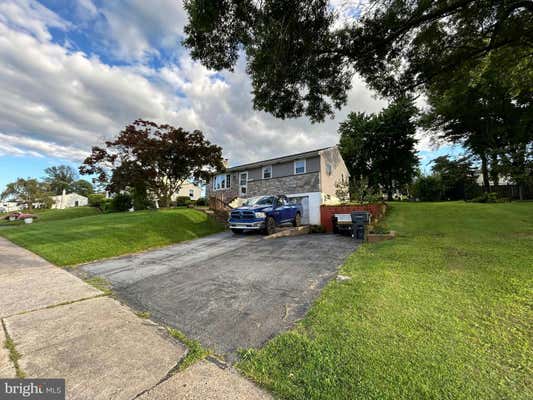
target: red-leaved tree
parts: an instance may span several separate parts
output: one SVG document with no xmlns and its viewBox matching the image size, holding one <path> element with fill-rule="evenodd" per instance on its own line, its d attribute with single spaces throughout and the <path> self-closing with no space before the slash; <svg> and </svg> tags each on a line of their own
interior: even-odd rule
<svg viewBox="0 0 533 400">
<path fill-rule="evenodd" d="M 91 155 L 85 159 L 80 168 L 80 174 L 97 174 L 96 180 L 105 185 L 108 190 L 114 192 L 127 189 L 142 190 L 157 198 L 161 206 L 168 206 L 172 194 L 179 190 L 185 181 L 192 179 L 199 181 L 206 181 L 213 172 L 224 168 L 221 147 L 210 143 L 198 129 L 191 132 L 165 124 L 160 125 L 154 122 L 139 119 L 123 129 L 115 140 L 105 142 L 105 147 L 93 146 Z"/>
</svg>

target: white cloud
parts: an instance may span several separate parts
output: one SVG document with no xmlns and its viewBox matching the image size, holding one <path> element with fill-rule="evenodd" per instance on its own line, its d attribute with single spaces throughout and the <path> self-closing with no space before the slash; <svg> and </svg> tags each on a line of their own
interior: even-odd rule
<svg viewBox="0 0 533 400">
<path fill-rule="evenodd" d="M 159 55 L 159 49 L 177 49 L 179 45 L 179 39 L 183 34 L 183 28 L 185 24 L 185 13 L 181 1 L 173 0 L 116 0 L 103 2 L 99 13 L 102 17 L 97 22 L 95 28 L 97 33 L 102 34 L 104 42 L 108 44 L 112 57 L 122 60 L 135 61 L 144 60 L 150 57 Z"/>
<path fill-rule="evenodd" d="M 30 156 L 42 158 L 48 155 L 52 155 L 56 157 L 68 160 L 79 161 L 83 160 L 88 155 L 85 151 L 72 147 L 59 145 L 52 142 L 44 141 L 23 137 L 8 135 L 0 133 L 0 155 Z"/>
<path fill-rule="evenodd" d="M 306 119 L 278 120 L 268 114 L 253 110 L 250 82 L 242 59 L 234 72 L 214 73 L 192 60 L 183 52 L 176 63 L 158 69 L 139 62 L 122 66 L 110 66 L 97 58 L 52 42 L 47 27 L 53 26 L 68 29 L 68 25 L 49 10 L 41 10 L 27 22 L 33 29 L 21 29 L 10 19 L 25 15 L 23 7 L 17 11 L 11 6 L 8 13 L 0 9 L 0 138 L 0 154 L 30 154 L 62 157 L 77 161 L 94 145 L 116 134 L 128 123 L 138 118 L 145 118 L 186 128 L 203 130 L 211 141 L 220 145 L 233 164 L 332 145 L 338 142 L 337 132 L 338 124 L 351 111 L 377 112 L 386 102 L 374 99 L 360 78 L 354 77 L 347 105 L 332 119 L 320 124 L 312 124 Z M 93 9 L 95 3 L 85 0 L 82 4 L 89 15 L 103 14 L 111 21 L 109 38 L 112 48 L 125 57 L 142 59 L 166 43 L 170 46 L 182 32 L 184 13 L 174 0 L 153 2 L 136 1 L 103 3 L 103 8 Z"/>
<path fill-rule="evenodd" d="M 0 4 L 0 22 L 14 29 L 31 34 L 41 41 L 50 40 L 51 38 L 48 28 L 56 28 L 64 30 L 68 29 L 69 23 L 47 8 L 43 6 L 38 2 L 34 0 L 3 0 Z"/>
</svg>

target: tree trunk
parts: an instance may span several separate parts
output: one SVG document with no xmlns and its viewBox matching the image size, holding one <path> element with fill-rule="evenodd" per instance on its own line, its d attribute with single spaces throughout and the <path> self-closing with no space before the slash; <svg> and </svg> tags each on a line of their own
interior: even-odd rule
<svg viewBox="0 0 533 400">
<path fill-rule="evenodd" d="M 519 200 L 524 200 L 524 185 L 525 184 L 521 183 L 518 185 L 519 191 Z"/>
<path fill-rule="evenodd" d="M 485 193 L 488 193 L 490 190 L 490 183 L 489 178 L 487 157 L 485 153 L 483 151 L 480 155 L 481 163 L 481 169 L 483 180 L 483 188 Z"/>
</svg>

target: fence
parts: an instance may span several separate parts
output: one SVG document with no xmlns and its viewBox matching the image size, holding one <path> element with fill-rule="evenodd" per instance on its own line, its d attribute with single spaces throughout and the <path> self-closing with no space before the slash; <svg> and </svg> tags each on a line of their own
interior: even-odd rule
<svg viewBox="0 0 533 400">
<path fill-rule="evenodd" d="M 372 216 L 373 220 L 377 219 L 381 219 L 384 215 L 386 210 L 386 203 L 371 203 L 373 204 L 353 205 L 321 205 L 321 225 L 325 228 L 326 232 L 333 232 L 333 223 L 332 219 L 335 214 L 349 214 L 353 211 L 368 211 Z"/>
</svg>

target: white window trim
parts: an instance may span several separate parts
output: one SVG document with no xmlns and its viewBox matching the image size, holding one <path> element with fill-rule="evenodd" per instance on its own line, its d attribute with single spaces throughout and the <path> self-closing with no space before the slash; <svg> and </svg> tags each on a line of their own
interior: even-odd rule
<svg viewBox="0 0 533 400">
<path fill-rule="evenodd" d="M 272 165 L 268 165 L 263 167 L 262 168 L 262 179 L 271 179 L 273 176 L 273 169 Z M 264 176 L 264 172 L 266 168 L 270 168 L 270 176 L 269 178 L 265 178 Z"/>
<path fill-rule="evenodd" d="M 248 171 L 240 171 L 238 175 L 238 190 L 239 196 L 244 195 L 246 196 L 247 195 L 247 187 L 249 176 L 249 175 Z M 241 176 L 244 174 L 246 174 L 246 180 L 244 186 L 241 182 Z M 243 187 L 245 187 L 246 189 L 246 193 L 243 193 L 241 192 Z"/>
<path fill-rule="evenodd" d="M 298 160 L 294 160 L 293 165 L 293 169 L 294 175 L 305 174 L 307 171 L 307 164 L 306 159 L 300 159 Z M 297 166 L 296 168 L 297 162 L 301 162 L 299 161 L 303 161 L 304 165 L 304 171 L 302 172 L 296 172 Z"/>
<path fill-rule="evenodd" d="M 229 173 L 222 173 L 214 176 L 213 181 L 213 190 L 215 191 L 226 190 L 231 188 L 231 181 L 229 186 L 228 187 L 227 182 L 228 182 L 227 177 L 230 176 L 230 181 L 231 179 L 231 174 Z M 220 176 L 224 176 L 224 187 L 218 188 L 216 188 L 216 178 Z"/>
</svg>

